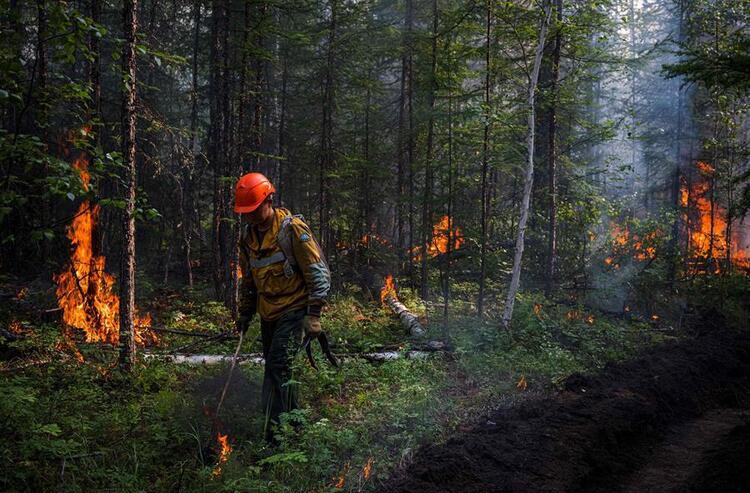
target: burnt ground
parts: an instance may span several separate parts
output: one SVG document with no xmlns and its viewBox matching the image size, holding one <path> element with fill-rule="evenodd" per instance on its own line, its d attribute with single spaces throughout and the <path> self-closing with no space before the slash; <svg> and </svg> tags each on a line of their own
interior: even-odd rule
<svg viewBox="0 0 750 493">
<path fill-rule="evenodd" d="M 656 347 L 627 362 L 609 366 L 595 376 L 573 375 L 566 382 L 563 392 L 497 410 L 467 432 L 457 435 L 444 444 L 425 447 L 418 451 L 413 461 L 384 485 L 383 492 L 502 492 L 539 491 L 625 492 L 662 491 L 748 491 L 750 487 L 750 335 L 726 330 Z"/>
</svg>

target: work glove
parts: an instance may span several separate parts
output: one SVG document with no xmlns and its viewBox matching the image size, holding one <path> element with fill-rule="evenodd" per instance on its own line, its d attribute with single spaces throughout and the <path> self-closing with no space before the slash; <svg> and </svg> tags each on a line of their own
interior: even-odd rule
<svg viewBox="0 0 750 493">
<path fill-rule="evenodd" d="M 240 315 L 236 321 L 236 331 L 239 333 L 245 334 L 248 329 L 253 317 L 252 315 Z"/>
<path fill-rule="evenodd" d="M 303 320 L 303 327 L 306 335 L 311 339 L 317 338 L 322 331 L 320 320 L 320 317 L 312 315 L 306 315 Z"/>
</svg>

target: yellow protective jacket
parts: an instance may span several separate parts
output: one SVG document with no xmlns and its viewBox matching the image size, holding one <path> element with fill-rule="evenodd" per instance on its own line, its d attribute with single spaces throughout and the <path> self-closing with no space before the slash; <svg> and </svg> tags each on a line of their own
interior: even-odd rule
<svg viewBox="0 0 750 493">
<path fill-rule="evenodd" d="M 252 225 L 244 226 L 240 244 L 240 266 L 242 277 L 239 288 L 239 312 L 243 315 L 252 315 L 257 312 L 263 320 L 275 320 L 286 312 L 307 307 L 309 313 L 318 314 L 325 303 L 330 289 L 330 273 L 323 254 L 308 225 L 298 216 L 293 216 L 288 225 L 296 268 L 291 269 L 283 250 L 277 239 L 285 218 L 292 215 L 286 208 L 274 208 L 275 217 L 272 227 L 262 234 Z"/>
</svg>

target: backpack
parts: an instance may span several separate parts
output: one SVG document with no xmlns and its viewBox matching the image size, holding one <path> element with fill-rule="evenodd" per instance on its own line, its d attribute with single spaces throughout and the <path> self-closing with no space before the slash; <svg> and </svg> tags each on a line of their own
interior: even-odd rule
<svg viewBox="0 0 750 493">
<path fill-rule="evenodd" d="M 290 278 L 294 276 L 295 272 L 299 270 L 297 261 L 294 254 L 291 224 L 292 220 L 296 218 L 304 222 L 304 216 L 299 215 L 289 215 L 284 218 L 277 234 L 276 239 L 281 251 L 271 256 L 256 260 L 249 256 L 252 269 L 278 262 L 284 262 L 283 268 L 285 277 Z M 322 260 L 328 268 L 328 263 L 322 250 L 316 240 L 316 244 Z M 249 224 L 248 226 L 248 234 L 249 232 Z"/>
</svg>

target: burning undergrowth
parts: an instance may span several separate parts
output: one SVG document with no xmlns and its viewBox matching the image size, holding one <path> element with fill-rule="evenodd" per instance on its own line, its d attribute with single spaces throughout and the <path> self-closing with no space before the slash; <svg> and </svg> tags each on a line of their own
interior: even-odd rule
<svg viewBox="0 0 750 493">
<path fill-rule="evenodd" d="M 113 345 L 119 345 L 119 298 L 116 293 L 115 278 L 106 271 L 106 259 L 103 255 L 96 253 L 96 230 L 99 220 L 100 206 L 87 199 L 80 204 L 74 217 L 67 229 L 67 236 L 71 243 L 71 254 L 70 261 L 66 269 L 54 277 L 57 287 L 56 292 L 58 305 L 62 309 L 63 333 L 65 344 L 75 351 L 80 361 L 83 357 L 77 350 L 73 341 L 73 329 L 84 330 L 86 342 L 101 342 Z M 149 314 L 144 315 L 136 314 L 135 324 L 136 328 L 135 338 L 137 344 L 143 345 L 157 342 L 157 336 L 147 328 L 151 325 L 151 318 Z M 91 176 L 88 170 L 88 159 L 82 155 L 73 164 L 74 169 L 78 170 L 84 189 L 89 190 Z"/>
<path fill-rule="evenodd" d="M 238 369 L 231 373 L 231 378 L 225 399 L 222 405 L 220 417 L 216 415 L 216 408 L 223 389 L 230 375 L 229 366 L 221 372 L 203 377 L 191 384 L 187 390 L 193 402 L 185 411 L 194 420 L 206 427 L 207 431 L 202 441 L 203 445 L 200 450 L 200 461 L 207 466 L 213 465 L 212 476 L 217 477 L 221 475 L 225 464 L 234 450 L 238 436 L 247 439 L 251 435 L 258 440 L 262 439 L 251 425 L 258 420 L 253 418 L 262 415 L 261 396 L 261 386 L 259 381 L 249 379 Z"/>
</svg>

